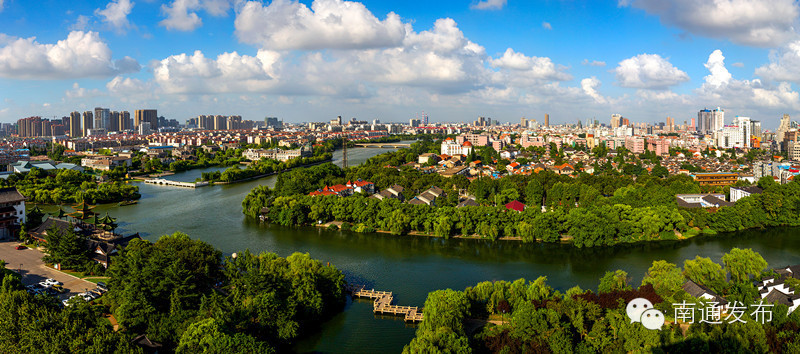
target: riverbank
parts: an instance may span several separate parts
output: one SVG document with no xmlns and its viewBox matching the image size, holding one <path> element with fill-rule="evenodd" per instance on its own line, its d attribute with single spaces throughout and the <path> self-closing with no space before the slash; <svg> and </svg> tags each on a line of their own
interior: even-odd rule
<svg viewBox="0 0 800 354">
<path fill-rule="evenodd" d="M 388 230 L 382 230 L 378 229 L 370 232 L 359 232 L 351 228 L 347 230 L 359 233 L 366 233 L 387 234 L 397 236 L 413 236 L 452 239 L 479 240 L 498 241 L 514 241 L 526 243 L 521 236 L 501 236 L 495 239 L 476 234 L 466 235 L 460 234 L 444 237 L 429 233 L 418 231 L 411 231 L 401 234 L 395 234 Z M 694 228 L 690 236 L 684 236 L 677 230 L 675 230 L 676 239 L 672 240 L 644 240 L 631 243 L 619 243 L 612 245 L 607 245 L 604 247 L 611 247 L 622 244 L 633 244 L 649 242 L 664 242 L 685 241 L 690 239 L 699 235 L 718 235 L 716 231 L 710 229 L 702 230 L 698 228 Z M 574 237 L 568 235 L 561 235 L 557 242 L 547 242 L 542 239 L 537 239 L 531 243 L 573 244 Z M 313 226 L 324 229 L 328 229 L 332 226 L 336 226 L 337 229 L 342 229 L 342 225 L 346 223 L 342 221 L 331 221 Z M 604 246 L 595 246 L 599 248 Z"/>
<path fill-rule="evenodd" d="M 238 180 L 228 182 L 214 181 L 209 181 L 211 185 L 226 185 L 239 183 L 251 181 L 271 176 L 277 175 L 281 173 L 290 171 L 296 168 L 300 168 L 313 166 L 333 161 L 332 157 L 331 159 L 324 160 L 317 162 L 296 166 L 279 171 L 275 171 L 270 173 L 260 175 Z"/>
</svg>

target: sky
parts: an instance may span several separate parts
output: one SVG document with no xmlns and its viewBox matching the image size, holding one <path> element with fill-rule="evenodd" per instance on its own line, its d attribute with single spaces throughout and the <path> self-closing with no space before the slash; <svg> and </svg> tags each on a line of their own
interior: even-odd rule
<svg viewBox="0 0 800 354">
<path fill-rule="evenodd" d="M 260 120 L 273 115 L 290 122 L 326 121 L 336 117 L 404 123 L 425 111 L 432 122 L 466 122 L 484 116 L 515 124 L 522 117 L 541 121 L 548 112 L 552 125 L 596 119 L 607 123 L 615 112 L 635 122 L 662 122 L 670 115 L 678 124 L 697 116 L 699 109 L 723 107 L 728 124 L 736 116 L 748 116 L 775 130 L 782 114 L 797 115 L 800 108 L 800 4 L 793 0 L 621 0 L 617 1 L 539 0 L 340 1 L 148 0 L 61 1 L 0 0 L 0 122 L 12 122 L 28 116 L 59 117 L 100 106 L 115 110 L 158 109 L 159 115 L 182 121 L 203 114 L 241 115 L 245 119 Z"/>
</svg>

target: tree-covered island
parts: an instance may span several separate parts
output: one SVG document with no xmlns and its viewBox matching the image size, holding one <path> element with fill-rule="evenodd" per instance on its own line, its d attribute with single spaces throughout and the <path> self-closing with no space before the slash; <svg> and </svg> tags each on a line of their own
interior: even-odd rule
<svg viewBox="0 0 800 354">
<path fill-rule="evenodd" d="M 713 192 L 726 194 L 729 188 L 701 186 L 690 176 L 683 174 L 666 176 L 656 167 L 650 172 L 635 164 L 649 158 L 646 154 L 608 169 L 598 166 L 593 173 L 558 174 L 548 169 L 528 174 L 507 174 L 499 178 L 482 175 L 470 178 L 460 174 L 430 173 L 420 161 L 420 156 L 437 152 L 439 141 L 424 139 L 405 149 L 376 156 L 361 165 L 344 170 L 332 164 L 296 169 L 279 175 L 274 189 L 259 185 L 247 195 L 242 204 L 244 214 L 283 226 L 326 224 L 335 220 L 344 228 L 359 232 L 385 231 L 394 234 L 421 234 L 442 237 L 472 237 L 520 240 L 524 242 L 550 242 L 569 241 L 578 247 L 607 246 L 622 243 L 685 239 L 701 234 L 713 234 L 753 228 L 800 225 L 800 182 L 777 184 L 769 177 L 760 179 L 757 184 L 764 192 L 741 199 L 734 204 L 717 208 L 688 208 L 678 202 L 675 195 Z M 495 161 L 492 170 L 498 171 L 505 162 L 489 147 L 476 150 L 468 156 L 468 163 Z M 371 183 L 373 191 L 355 186 L 365 182 Z M 351 188 L 350 193 L 339 193 L 336 188 Z M 735 186 L 749 185 L 741 180 Z"/>
</svg>

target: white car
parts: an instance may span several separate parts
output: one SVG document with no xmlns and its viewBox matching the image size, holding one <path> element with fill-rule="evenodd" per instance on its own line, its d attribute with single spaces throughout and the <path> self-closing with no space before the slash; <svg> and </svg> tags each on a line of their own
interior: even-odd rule
<svg viewBox="0 0 800 354">
<path fill-rule="evenodd" d="M 48 283 L 43 281 L 44 282 L 39 282 L 38 284 L 41 288 L 46 289 L 50 288 L 53 285 Z"/>
<path fill-rule="evenodd" d="M 63 283 L 56 280 L 52 278 L 49 278 L 42 282 L 49 285 L 51 286 L 54 285 L 63 285 Z"/>
<path fill-rule="evenodd" d="M 86 292 L 82 293 L 80 293 L 79 296 L 81 296 L 84 300 L 88 302 L 92 301 L 95 297 L 94 298 L 93 294 Z"/>
</svg>

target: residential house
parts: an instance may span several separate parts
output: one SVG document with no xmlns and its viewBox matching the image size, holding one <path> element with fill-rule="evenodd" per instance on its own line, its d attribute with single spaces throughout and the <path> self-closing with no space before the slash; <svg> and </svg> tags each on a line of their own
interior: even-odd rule
<svg viewBox="0 0 800 354">
<path fill-rule="evenodd" d="M 687 293 L 693 297 L 706 300 L 717 303 L 718 304 L 714 307 L 718 306 L 722 306 L 724 308 L 727 306 L 728 302 L 725 298 L 721 297 L 712 290 L 705 286 L 697 283 L 689 279 L 682 287 Z"/>
<path fill-rule="evenodd" d="M 419 205 L 423 204 L 428 205 L 436 205 L 435 200 L 440 197 L 444 194 L 442 189 L 438 187 L 434 186 L 408 201 L 409 204 Z"/>
<path fill-rule="evenodd" d="M 388 198 L 392 198 L 400 200 L 401 202 L 404 201 L 404 197 L 402 193 L 405 189 L 399 185 L 394 185 L 379 192 L 370 197 L 382 200 Z"/>
<path fill-rule="evenodd" d="M 5 239 L 14 236 L 19 232 L 20 226 L 26 222 L 25 207 L 25 198 L 15 187 L 8 187 L 6 188 L 0 188 L 0 239 Z"/>
<path fill-rule="evenodd" d="M 759 194 L 764 193 L 762 189 L 756 186 L 751 186 L 747 187 L 730 187 L 730 201 L 734 203 L 740 199 L 754 194 Z"/>
<path fill-rule="evenodd" d="M 688 208 L 717 208 L 725 206 L 732 206 L 734 203 L 726 201 L 724 194 L 715 194 L 680 194 L 676 195 L 676 201 L 679 207 Z"/>
<path fill-rule="evenodd" d="M 506 204 L 505 205 L 506 209 L 510 210 L 514 210 L 519 212 L 523 212 L 526 206 L 522 203 L 516 200 L 513 201 Z"/>
</svg>

